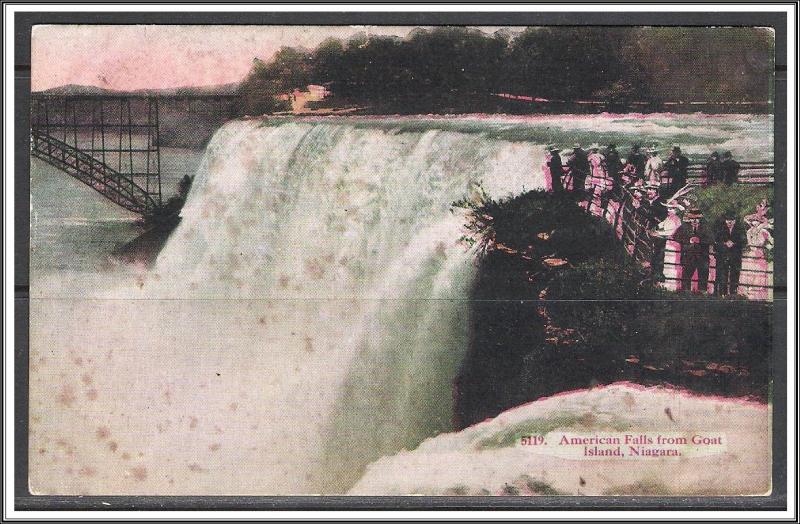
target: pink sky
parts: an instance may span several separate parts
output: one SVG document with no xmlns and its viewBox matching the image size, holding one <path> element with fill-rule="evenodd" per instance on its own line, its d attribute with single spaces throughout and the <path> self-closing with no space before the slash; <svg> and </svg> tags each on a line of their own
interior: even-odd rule
<svg viewBox="0 0 800 524">
<path fill-rule="evenodd" d="M 32 90 L 37 91 L 67 84 L 92 85 L 112 89 L 170 88 L 174 87 L 224 84 L 241 80 L 249 70 L 254 58 L 268 59 L 282 46 L 303 46 L 311 49 L 328 37 L 347 38 L 358 32 L 405 36 L 415 27 L 369 26 L 181 26 L 147 25 L 110 26 L 97 25 L 43 25 L 32 28 Z M 498 28 L 480 28 L 490 33 Z"/>
</svg>

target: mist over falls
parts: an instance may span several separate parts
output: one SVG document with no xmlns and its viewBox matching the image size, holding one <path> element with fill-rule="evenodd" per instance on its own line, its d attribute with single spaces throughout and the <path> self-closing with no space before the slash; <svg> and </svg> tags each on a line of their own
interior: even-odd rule
<svg viewBox="0 0 800 524">
<path fill-rule="evenodd" d="M 266 309 L 276 303 L 286 306 L 286 317 L 274 320 L 280 329 L 314 340 L 314 349 L 302 348 L 311 357 L 301 365 L 303 378 L 269 377 L 286 396 L 299 396 L 311 404 L 328 403 L 315 421 L 324 473 L 309 489 L 321 492 L 342 492 L 359 478 L 362 466 L 383 455 L 415 447 L 422 439 L 453 428 L 453 381 L 468 343 L 468 299 L 476 268 L 474 254 L 459 242 L 464 217 L 451 211 L 451 203 L 471 194 L 479 181 L 491 195 L 508 195 L 539 186 L 542 146 L 493 140 L 477 135 L 444 131 L 404 132 L 339 125 L 300 123 L 266 126 L 250 120 L 227 124 L 209 144 L 182 215 L 183 219 L 160 256 L 155 269 L 160 289 L 196 299 L 238 299 Z M 276 343 L 259 331 L 253 331 L 252 344 L 266 355 L 295 348 Z M 301 318 L 287 310 L 292 303 L 303 309 L 313 305 L 315 318 Z M 270 397 L 259 401 L 277 404 L 282 401 Z M 242 307 L 235 300 L 228 307 Z"/>
</svg>

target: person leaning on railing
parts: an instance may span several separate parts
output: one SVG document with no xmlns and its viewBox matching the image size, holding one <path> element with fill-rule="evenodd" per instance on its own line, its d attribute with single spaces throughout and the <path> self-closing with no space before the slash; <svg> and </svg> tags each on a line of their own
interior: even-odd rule
<svg viewBox="0 0 800 524">
<path fill-rule="evenodd" d="M 741 166 L 737 161 L 733 159 L 731 151 L 725 151 L 722 156 L 721 163 L 721 170 L 723 178 L 725 184 L 732 185 L 738 181 L 738 175 Z"/>
<path fill-rule="evenodd" d="M 561 192 L 564 188 L 562 183 L 563 169 L 562 161 L 560 154 L 561 149 L 552 144 L 549 148 L 550 157 L 548 163 L 549 173 L 551 180 L 550 184 L 554 192 Z"/>
<path fill-rule="evenodd" d="M 711 185 L 720 182 L 724 182 L 720 157 L 718 152 L 714 151 L 706 161 L 705 170 L 705 185 Z"/>
</svg>

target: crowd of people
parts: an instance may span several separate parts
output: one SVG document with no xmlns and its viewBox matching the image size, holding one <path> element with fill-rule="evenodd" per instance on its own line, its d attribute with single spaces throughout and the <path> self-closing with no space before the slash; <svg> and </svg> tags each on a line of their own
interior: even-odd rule
<svg viewBox="0 0 800 524">
<path fill-rule="evenodd" d="M 705 222 L 703 212 L 693 203 L 691 193 L 698 186 L 736 183 L 740 166 L 729 151 L 711 154 L 699 179 L 689 181 L 689 161 L 678 146 L 673 146 L 665 159 L 654 145 L 643 152 L 640 145 L 633 145 L 625 158 L 621 157 L 614 143 L 602 148 L 594 143 L 586 150 L 576 143 L 564 160 L 560 149 L 553 145 L 548 146 L 543 167 L 546 188 L 550 191 L 571 191 L 578 195 L 578 203 L 588 211 L 608 219 L 614 226 L 620 239 L 624 241 L 629 252 L 649 267 L 653 281 L 663 282 L 667 279 L 664 272 L 665 257 L 670 266 L 671 278 L 679 282 L 681 291 L 690 291 L 696 275 L 696 292 L 706 292 L 708 285 L 711 256 L 714 261 L 714 292 L 719 295 L 736 295 L 740 286 L 747 286 L 748 295 L 766 293 L 768 287 L 766 253 L 772 247 L 771 222 L 768 201 L 762 200 L 754 213 L 739 218 L 734 210 L 727 211 L 719 222 L 709 227 Z"/>
<path fill-rule="evenodd" d="M 658 186 L 660 192 L 664 193 L 670 189 L 677 190 L 688 182 L 689 161 L 677 145 L 673 146 L 666 158 L 662 158 L 659 149 L 654 145 L 643 151 L 641 145 L 633 144 L 626 158 L 622 157 L 613 143 L 602 149 L 598 144 L 592 144 L 586 151 L 577 142 L 568 154 L 565 162 L 561 155 L 562 149 L 553 145 L 547 146 L 545 165 L 546 183 L 548 190 L 597 190 L 604 192 L 609 191 L 615 186 L 643 186 L 649 184 Z M 711 153 L 705 164 L 703 175 L 698 182 L 704 185 L 723 183 L 729 185 L 736 183 L 741 166 L 734 158 L 730 151 L 726 151 L 721 155 L 716 151 Z"/>
</svg>

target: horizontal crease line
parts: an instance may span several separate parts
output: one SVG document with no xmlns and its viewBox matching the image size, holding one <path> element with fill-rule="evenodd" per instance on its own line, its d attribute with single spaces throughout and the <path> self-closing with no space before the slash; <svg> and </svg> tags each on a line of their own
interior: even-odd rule
<svg viewBox="0 0 800 524">
<path fill-rule="evenodd" d="M 31 300 L 40 301 L 54 300 L 65 301 L 129 301 L 133 302 L 142 301 L 229 301 L 233 302 L 282 301 L 303 301 L 314 302 L 337 301 L 405 301 L 410 302 L 419 301 L 489 302 L 532 303 L 548 304 L 563 302 L 665 302 L 692 303 L 709 302 L 724 303 L 718 299 L 706 298 L 631 299 L 555 299 L 549 300 L 527 299 L 482 299 L 460 298 L 392 298 L 370 297 L 334 297 L 316 298 L 300 297 L 296 298 L 286 297 L 248 297 L 244 298 L 222 297 L 203 297 L 181 298 L 159 297 L 136 298 L 130 297 L 76 297 L 55 296 L 51 297 L 31 297 Z M 747 301 L 743 300 L 731 300 L 727 303 L 755 305 L 769 303 L 769 301 Z"/>
</svg>

